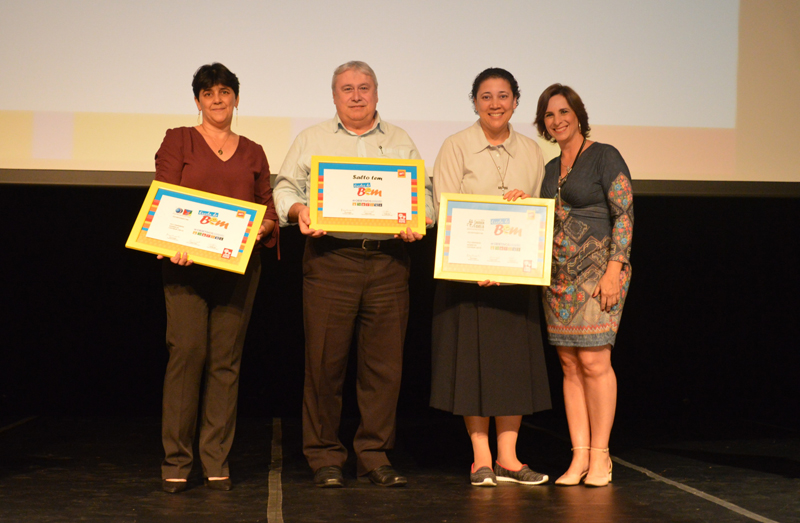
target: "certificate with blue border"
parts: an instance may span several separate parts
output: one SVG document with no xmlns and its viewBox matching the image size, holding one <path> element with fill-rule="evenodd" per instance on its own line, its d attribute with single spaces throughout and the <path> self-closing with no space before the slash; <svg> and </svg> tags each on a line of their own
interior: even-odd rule
<svg viewBox="0 0 800 523">
<path fill-rule="evenodd" d="M 424 235 L 426 231 L 425 216 L 425 170 L 423 161 L 414 159 L 363 158 L 349 157 L 312 156 L 309 201 L 311 228 L 334 232 L 396 234 L 409 228 L 413 231 Z"/>
<path fill-rule="evenodd" d="M 440 201 L 434 278 L 469 281 L 480 281 L 489 280 L 503 283 L 537 285 L 550 285 L 551 272 L 554 214 L 554 201 L 550 199 L 528 198 L 510 202 L 499 196 L 473 195 L 442 193 Z"/>
<path fill-rule="evenodd" d="M 189 259 L 196 263 L 241 274 L 245 272 L 251 254 L 255 245 L 257 234 L 266 212 L 266 207 L 262 205 L 157 181 L 153 181 L 126 243 L 126 247 L 171 258 L 177 252 L 187 252 Z"/>
</svg>

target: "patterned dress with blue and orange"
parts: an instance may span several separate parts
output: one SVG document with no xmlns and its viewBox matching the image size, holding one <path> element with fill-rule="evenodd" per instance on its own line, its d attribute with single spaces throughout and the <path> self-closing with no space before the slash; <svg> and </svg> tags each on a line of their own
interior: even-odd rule
<svg viewBox="0 0 800 523">
<path fill-rule="evenodd" d="M 630 256 L 633 226 L 633 200 L 631 178 L 627 165 L 618 151 L 612 146 L 595 142 L 585 149 L 559 189 L 560 157 L 553 159 L 546 166 L 540 197 L 555 199 L 555 221 L 551 283 L 543 295 L 549 342 L 553 346 L 576 347 L 594 347 L 609 344 L 613 347 L 629 288 L 631 273 Z M 620 273 L 620 300 L 609 312 L 602 312 L 599 298 L 592 295 L 610 260 L 624 264 Z"/>
</svg>

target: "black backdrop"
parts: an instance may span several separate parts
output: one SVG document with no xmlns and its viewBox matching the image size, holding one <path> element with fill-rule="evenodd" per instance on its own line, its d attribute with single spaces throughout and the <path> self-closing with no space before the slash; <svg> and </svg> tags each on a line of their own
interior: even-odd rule
<svg viewBox="0 0 800 523">
<path fill-rule="evenodd" d="M 619 381 L 619 417 L 733 415 L 778 420 L 800 408 L 799 351 L 800 250 L 797 246 L 800 198 L 734 198 L 641 196 L 636 198 L 632 286 L 613 357 Z M 123 247 L 147 189 L 0 185 L 2 208 L 2 306 L 0 318 L 0 415 L 159 415 L 163 372 L 166 361 L 164 342 L 165 318 L 159 263 L 154 256 Z M 273 250 L 262 253 L 264 269 L 244 354 L 240 392 L 240 416 L 300 416 L 303 372 L 303 343 L 300 264 L 304 240 L 294 227 L 282 231 L 280 262 Z M 406 345 L 404 376 L 399 409 L 402 416 L 436 415 L 428 408 L 431 304 L 435 283 L 432 279 L 435 231 L 423 241 L 410 246 L 412 310 Z M 561 406 L 559 365 L 550 349 L 548 360 L 556 416 Z M 344 402 L 347 416 L 357 413 L 350 385 Z"/>
</svg>

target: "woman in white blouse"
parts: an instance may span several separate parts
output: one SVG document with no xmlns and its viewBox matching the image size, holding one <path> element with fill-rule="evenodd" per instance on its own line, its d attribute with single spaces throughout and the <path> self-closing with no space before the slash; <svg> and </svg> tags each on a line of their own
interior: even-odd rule
<svg viewBox="0 0 800 523">
<path fill-rule="evenodd" d="M 463 416 L 473 447 L 474 460 L 469 476 L 474 486 L 495 486 L 499 480 L 534 485 L 546 483 L 549 477 L 534 471 L 519 461 L 515 450 L 522 415 L 551 408 L 539 317 L 540 297 L 538 287 L 522 285 L 499 285 L 488 280 L 479 284 L 440 280 L 437 285 L 434 302 L 431 406 Z M 515 132 L 509 121 L 518 105 L 520 96 L 518 84 L 512 74 L 503 69 L 491 68 L 483 71 L 474 80 L 470 97 L 479 119 L 474 125 L 444 140 L 433 169 L 434 199 L 437 206 L 441 194 L 445 192 L 502 196 L 509 201 L 531 196 L 538 197 L 544 170 L 542 153 L 536 141 Z M 497 459 L 493 462 L 488 435 L 491 416 L 495 418 L 497 437 Z"/>
</svg>

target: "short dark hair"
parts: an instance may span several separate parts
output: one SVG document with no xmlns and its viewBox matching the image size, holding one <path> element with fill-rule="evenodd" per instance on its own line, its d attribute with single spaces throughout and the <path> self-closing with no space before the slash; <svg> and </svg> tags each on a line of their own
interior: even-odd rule
<svg viewBox="0 0 800 523">
<path fill-rule="evenodd" d="M 470 99 L 474 104 L 481 84 L 486 80 L 492 78 L 500 78 L 506 80 L 510 85 L 513 97 L 518 101 L 520 97 L 520 92 L 518 83 L 512 74 L 506 70 L 501 68 L 487 68 L 475 77 L 470 95 Z"/>
<path fill-rule="evenodd" d="M 231 88 L 238 99 L 239 93 L 239 81 L 236 75 L 227 68 L 222 63 L 214 63 L 204 65 L 197 69 L 193 77 L 192 86 L 195 99 L 199 99 L 200 92 L 213 87 L 219 85 Z"/>
<path fill-rule="evenodd" d="M 561 95 L 565 98 L 568 104 L 575 114 L 580 125 L 580 131 L 584 138 L 588 138 L 591 130 L 589 122 L 588 114 L 580 97 L 571 87 L 563 85 L 559 83 L 555 83 L 546 88 L 540 96 L 537 105 L 537 110 L 534 123 L 540 136 L 549 141 L 555 143 L 556 141 L 548 132 L 544 121 L 550 99 L 554 96 Z"/>
</svg>

